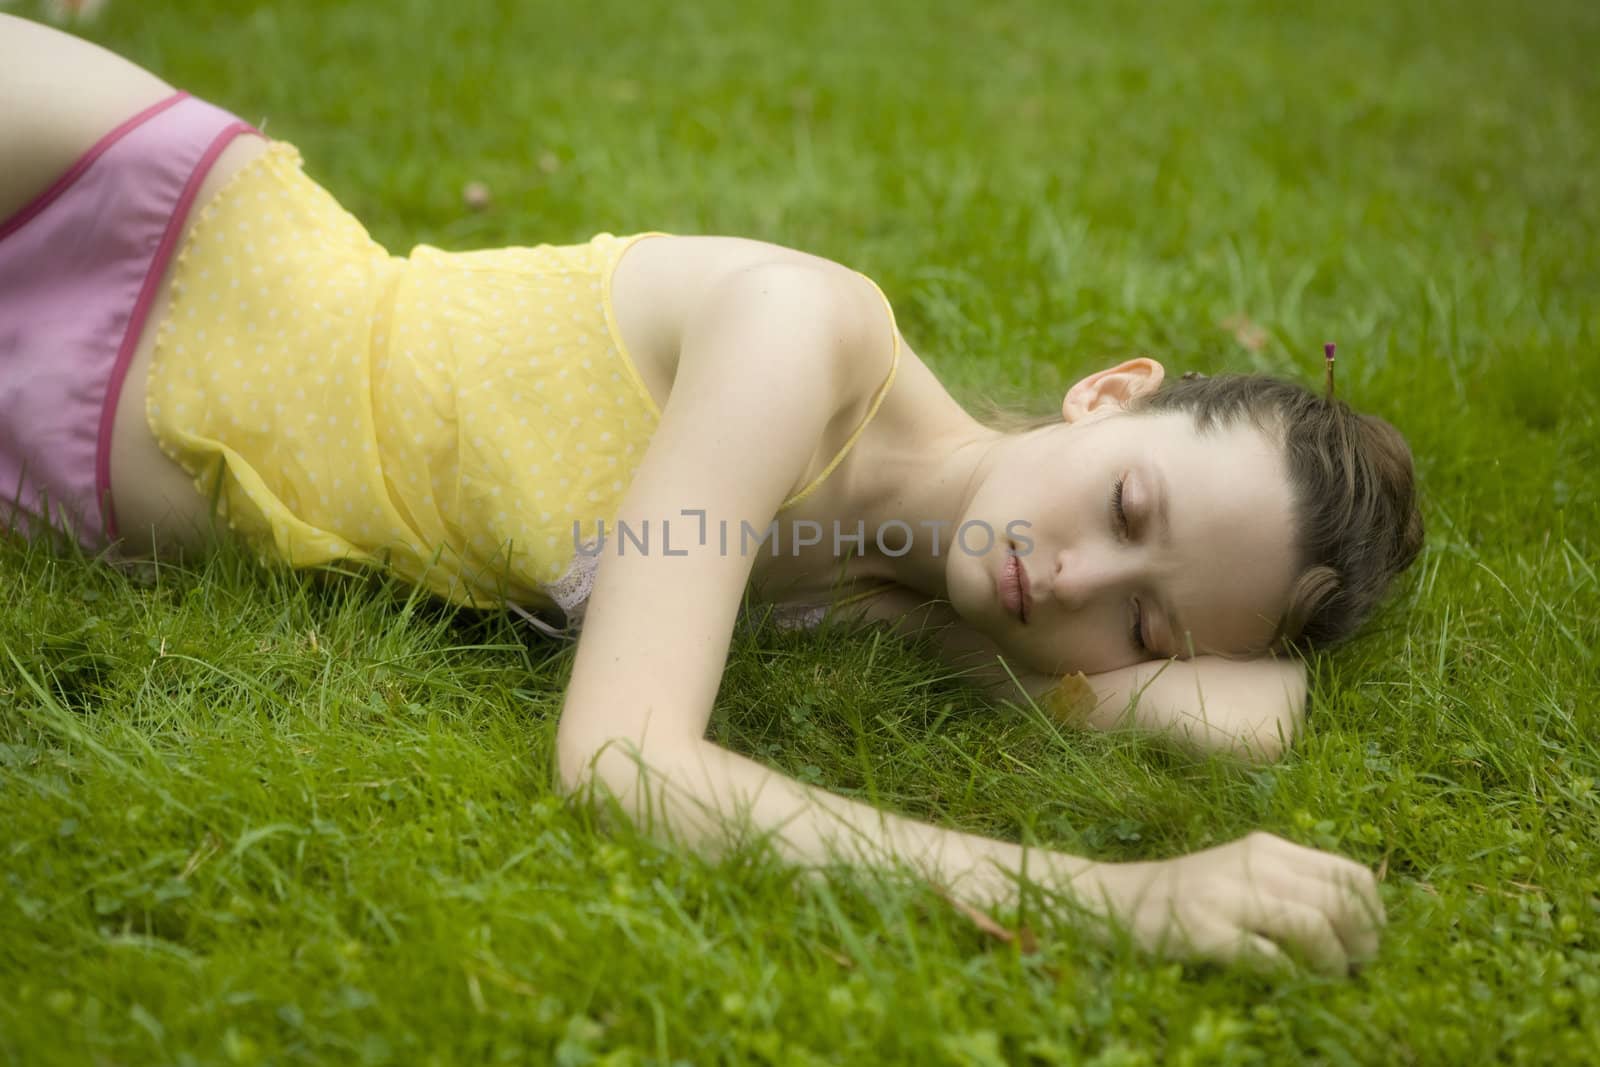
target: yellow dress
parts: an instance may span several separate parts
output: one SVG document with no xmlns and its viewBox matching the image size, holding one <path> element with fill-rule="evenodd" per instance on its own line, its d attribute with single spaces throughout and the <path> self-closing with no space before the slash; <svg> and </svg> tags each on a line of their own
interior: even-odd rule
<svg viewBox="0 0 1600 1067">
<path fill-rule="evenodd" d="M 172 306 L 160 326 L 148 389 L 148 422 L 163 450 L 190 473 L 230 526 L 263 553 L 299 568 L 346 560 L 383 565 L 459 604 L 557 605 L 570 614 L 588 590 L 572 532 L 575 518 L 589 532 L 602 517 L 609 527 L 661 416 L 622 344 L 610 303 L 610 274 L 635 237 L 597 236 L 586 244 L 453 253 L 422 245 L 403 258 L 391 256 L 326 192 L 304 175 L 296 149 L 276 141 L 229 181 L 203 212 L 175 265 Z M 783 507 L 808 495 L 843 458 L 892 385 L 899 358 L 898 339 L 889 373 L 860 427 L 822 473 Z"/>
</svg>

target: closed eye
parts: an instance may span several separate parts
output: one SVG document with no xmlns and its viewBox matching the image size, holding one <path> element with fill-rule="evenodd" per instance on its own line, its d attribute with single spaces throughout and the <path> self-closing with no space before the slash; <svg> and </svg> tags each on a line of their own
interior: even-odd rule
<svg viewBox="0 0 1600 1067">
<path fill-rule="evenodd" d="M 1131 524 L 1123 504 L 1124 486 L 1126 478 L 1125 474 L 1116 478 L 1111 498 L 1111 508 L 1114 525 L 1120 538 L 1126 540 L 1131 537 Z M 1143 611 L 1138 599 L 1133 599 L 1131 603 L 1132 609 L 1132 621 L 1129 633 L 1131 644 L 1138 653 L 1147 657 L 1152 653 L 1143 635 Z"/>
<path fill-rule="evenodd" d="M 1111 500 L 1112 513 L 1114 525 L 1121 537 L 1126 538 L 1131 534 L 1129 521 L 1123 505 L 1123 494 L 1126 475 L 1122 475 L 1117 478 L 1114 484 Z"/>
</svg>

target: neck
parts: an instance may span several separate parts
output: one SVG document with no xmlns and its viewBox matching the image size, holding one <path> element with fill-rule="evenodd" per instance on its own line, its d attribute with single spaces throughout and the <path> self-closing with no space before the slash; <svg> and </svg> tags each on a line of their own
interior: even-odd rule
<svg viewBox="0 0 1600 1067">
<path fill-rule="evenodd" d="M 960 406 L 909 349 L 903 349 L 901 377 L 851 454 L 841 504 L 847 533 L 859 519 L 865 527 L 864 555 L 857 574 L 888 579 L 931 598 L 948 599 L 945 566 L 955 538 L 976 489 L 1010 436 L 980 424 Z M 898 554 L 909 538 L 910 550 L 896 556 L 882 550 L 877 542 L 879 530 L 884 547 Z"/>
</svg>

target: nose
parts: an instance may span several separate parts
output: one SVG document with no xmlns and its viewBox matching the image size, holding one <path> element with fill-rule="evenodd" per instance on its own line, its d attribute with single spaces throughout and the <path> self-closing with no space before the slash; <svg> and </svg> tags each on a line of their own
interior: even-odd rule
<svg viewBox="0 0 1600 1067">
<path fill-rule="evenodd" d="M 1055 555 L 1049 590 L 1056 600 L 1069 610 L 1080 610 L 1098 601 L 1120 598 L 1133 590 L 1137 569 L 1135 554 L 1126 550 L 1114 551 L 1109 548 L 1082 547 L 1062 550 Z"/>
</svg>

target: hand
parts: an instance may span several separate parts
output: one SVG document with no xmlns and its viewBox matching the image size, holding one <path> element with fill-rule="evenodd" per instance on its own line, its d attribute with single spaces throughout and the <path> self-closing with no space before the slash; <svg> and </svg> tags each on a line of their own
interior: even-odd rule
<svg viewBox="0 0 1600 1067">
<path fill-rule="evenodd" d="M 1101 892 L 1112 916 L 1124 922 L 1140 945 L 1161 954 L 1245 963 L 1263 970 L 1286 965 L 1285 948 L 1300 955 L 1319 971 L 1346 975 L 1352 966 L 1375 956 L 1384 913 L 1373 875 L 1367 868 L 1335 855 L 1300 846 L 1259 831 L 1232 843 L 1167 861 L 1110 865 L 1087 872 L 1094 885 L 1080 887 Z"/>
</svg>

